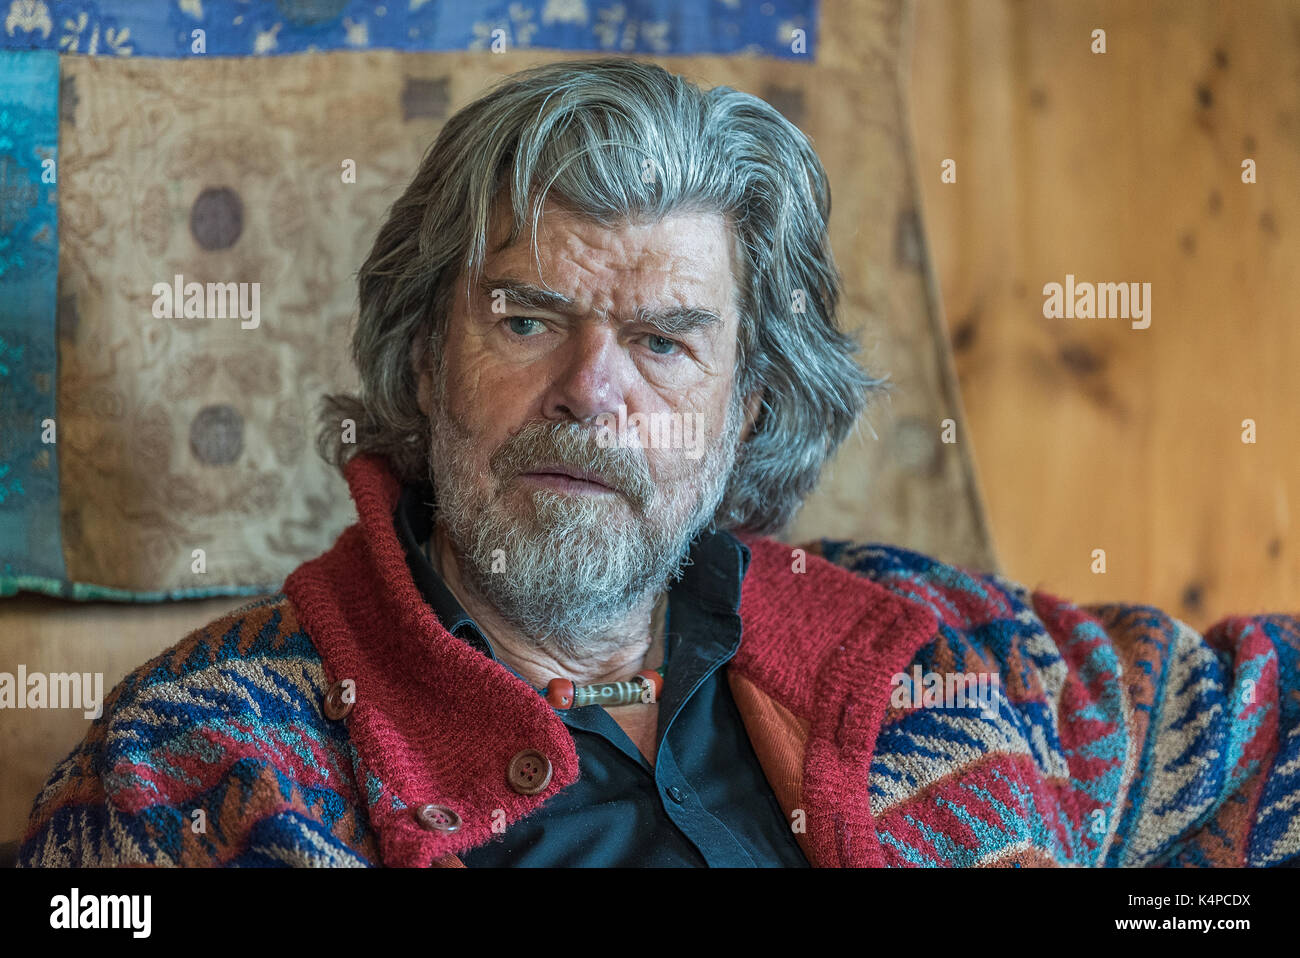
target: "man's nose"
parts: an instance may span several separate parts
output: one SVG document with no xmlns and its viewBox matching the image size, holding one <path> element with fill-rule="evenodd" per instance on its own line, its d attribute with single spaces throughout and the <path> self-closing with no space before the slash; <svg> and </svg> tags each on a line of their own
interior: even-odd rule
<svg viewBox="0 0 1300 958">
<path fill-rule="evenodd" d="M 604 413 L 616 413 L 625 396 L 630 360 L 621 347 L 614 332 L 604 325 L 595 328 L 580 324 L 565 346 L 555 352 L 557 366 L 551 386 L 544 399 L 543 413 L 549 420 L 586 422 Z"/>
</svg>

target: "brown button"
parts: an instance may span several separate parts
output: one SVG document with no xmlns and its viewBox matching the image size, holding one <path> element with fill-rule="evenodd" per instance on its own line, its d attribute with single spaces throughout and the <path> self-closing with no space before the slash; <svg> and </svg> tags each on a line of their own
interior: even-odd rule
<svg viewBox="0 0 1300 958">
<path fill-rule="evenodd" d="M 540 792 L 546 788 L 552 777 L 552 766 L 549 760 L 537 750 L 527 749 L 516 754 L 511 760 L 507 773 L 507 778 L 511 788 L 519 794 L 530 795 Z"/>
<path fill-rule="evenodd" d="M 415 816 L 418 823 L 426 829 L 448 832 L 454 832 L 460 828 L 461 820 L 456 812 L 445 806 L 433 804 L 427 804 L 415 808 Z"/>
<path fill-rule="evenodd" d="M 345 700 L 344 694 L 345 690 L 344 682 L 336 682 L 329 689 L 324 700 L 324 713 L 329 720 L 336 721 L 345 718 L 352 710 L 354 702 Z M 347 697 L 353 698 L 354 693 Z"/>
</svg>

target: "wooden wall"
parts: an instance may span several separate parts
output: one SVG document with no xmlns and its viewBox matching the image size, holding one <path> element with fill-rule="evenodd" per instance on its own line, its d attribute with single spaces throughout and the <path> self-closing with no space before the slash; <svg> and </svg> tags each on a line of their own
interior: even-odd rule
<svg viewBox="0 0 1300 958">
<path fill-rule="evenodd" d="M 921 0 L 916 6 L 910 97 L 926 221 L 976 459 L 1004 574 L 1077 600 L 1127 600 L 1153 604 L 1200 628 L 1233 613 L 1300 611 L 1300 306 L 1300 3 L 1272 0 L 1226 3 L 1210 0 L 1019 2 L 1008 0 Z M 1045 319 L 1043 286 L 1069 274 L 1081 281 L 1152 283 L 1151 327 L 1141 331 L 1118 319 Z M 957 183 L 941 183 L 941 163 L 956 159 Z M 1106 30 L 1107 53 L 1091 53 L 1091 32 Z M 1107 572 L 1092 573 L 1092 549 L 1106 549 Z M 1242 160 L 1256 160 L 1257 183 L 1242 183 Z M 1242 444 L 1245 419 L 1257 423 L 1257 443 Z"/>
</svg>

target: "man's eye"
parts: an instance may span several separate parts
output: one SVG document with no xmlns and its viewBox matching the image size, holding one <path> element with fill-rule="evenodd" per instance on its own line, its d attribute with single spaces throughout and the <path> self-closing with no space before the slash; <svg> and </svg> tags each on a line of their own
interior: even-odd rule
<svg viewBox="0 0 1300 958">
<path fill-rule="evenodd" d="M 652 352 L 659 355 L 671 355 L 679 345 L 676 341 L 657 335 L 650 335 L 647 339 L 647 343 Z"/>
<path fill-rule="evenodd" d="M 539 320 L 527 317 L 513 316 L 507 318 L 506 322 L 510 330 L 517 335 L 522 336 L 528 336 L 540 331 L 544 328 L 544 324 Z"/>
</svg>

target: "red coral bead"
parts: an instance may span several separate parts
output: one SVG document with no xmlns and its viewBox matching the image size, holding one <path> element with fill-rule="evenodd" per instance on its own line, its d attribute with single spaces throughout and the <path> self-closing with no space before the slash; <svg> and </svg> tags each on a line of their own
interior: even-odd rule
<svg viewBox="0 0 1300 958">
<path fill-rule="evenodd" d="M 574 686 L 571 680 L 563 678 L 554 678 L 548 683 L 546 691 L 546 699 L 551 706 L 557 709 L 568 709 L 574 701 Z"/>
</svg>

